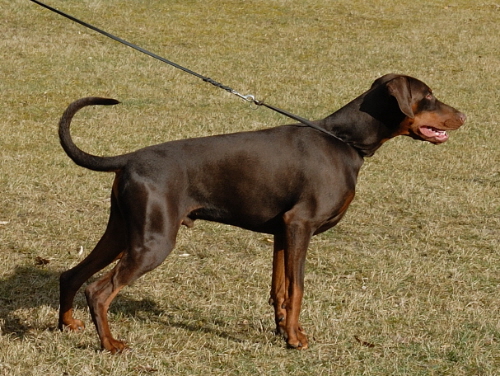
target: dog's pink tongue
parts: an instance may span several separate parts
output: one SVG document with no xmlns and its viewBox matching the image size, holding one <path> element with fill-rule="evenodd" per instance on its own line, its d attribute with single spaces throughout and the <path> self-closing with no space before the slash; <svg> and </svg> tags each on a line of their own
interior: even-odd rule
<svg viewBox="0 0 500 376">
<path fill-rule="evenodd" d="M 434 138 L 440 141 L 445 141 L 448 139 L 448 135 L 446 131 L 431 127 L 427 126 L 424 126 L 420 128 L 420 129 L 423 135 L 428 136 L 426 137 Z"/>
</svg>

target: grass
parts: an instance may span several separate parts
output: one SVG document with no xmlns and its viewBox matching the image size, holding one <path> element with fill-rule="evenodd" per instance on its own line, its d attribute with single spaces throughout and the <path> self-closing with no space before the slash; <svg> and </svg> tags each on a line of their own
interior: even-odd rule
<svg viewBox="0 0 500 376">
<path fill-rule="evenodd" d="M 49 4 L 245 93 L 311 119 L 326 116 L 368 88 L 374 78 L 389 72 L 407 73 L 430 84 L 439 98 L 468 114 L 468 123 L 440 147 L 401 138 L 389 141 L 361 170 L 356 198 L 344 220 L 334 229 L 314 238 L 309 250 L 302 321 L 311 338 L 311 348 L 305 352 L 287 351 L 282 340 L 273 335 L 272 309 L 267 304 L 271 263 L 269 237 L 203 221 L 180 232 L 177 248 L 164 264 L 121 293 L 109 311 L 113 333 L 129 342 L 135 351 L 117 357 L 101 352 L 82 294 L 78 294 L 76 315 L 86 321 L 89 329 L 80 335 L 57 332 L 58 274 L 80 261 L 98 240 L 106 225 L 111 175 L 87 171 L 72 164 L 58 145 L 56 124 L 68 102 L 87 95 L 111 96 L 124 102 L 117 107 L 84 110 L 75 122 L 74 135 L 82 149 L 107 156 L 168 140 L 274 126 L 289 121 L 265 109 L 254 109 L 233 96 L 71 22 L 25 0 L 1 0 L 3 37 L 0 41 L 2 102 L 0 124 L 0 253 L 0 375 L 239 375 L 496 375 L 500 373 L 500 324 L 499 317 L 500 159 L 497 115 L 500 89 L 500 9 L 494 2 L 442 1 L 268 1 L 70 1 L 51 0 Z"/>
</svg>

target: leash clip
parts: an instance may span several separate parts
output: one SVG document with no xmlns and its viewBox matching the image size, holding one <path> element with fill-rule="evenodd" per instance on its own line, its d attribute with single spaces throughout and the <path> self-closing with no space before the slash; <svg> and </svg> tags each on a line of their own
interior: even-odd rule
<svg viewBox="0 0 500 376">
<path fill-rule="evenodd" d="M 255 103 L 256 101 L 255 96 L 250 94 L 244 96 L 242 96 L 244 100 L 248 101 L 249 102 L 253 102 Z"/>
<path fill-rule="evenodd" d="M 258 102 L 255 98 L 255 96 L 250 94 L 246 95 L 244 95 L 234 90 L 232 90 L 231 93 L 239 97 L 248 102 L 258 103 L 256 102 Z"/>
</svg>

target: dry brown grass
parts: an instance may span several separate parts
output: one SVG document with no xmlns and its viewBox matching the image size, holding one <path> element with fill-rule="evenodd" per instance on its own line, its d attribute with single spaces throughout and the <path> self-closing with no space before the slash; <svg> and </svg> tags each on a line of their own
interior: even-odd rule
<svg viewBox="0 0 500 376">
<path fill-rule="evenodd" d="M 267 304 L 270 275 L 271 246 L 265 236 L 202 221 L 194 229 L 181 231 L 177 248 L 163 265 L 123 291 L 110 311 L 113 332 L 130 343 L 135 351 L 119 357 L 100 352 L 82 295 L 78 296 L 77 316 L 86 320 L 89 328 L 82 336 L 55 331 L 58 303 L 58 274 L 80 261 L 79 247 L 87 254 L 102 233 L 106 222 L 111 175 L 91 172 L 74 166 L 59 147 L 55 125 L 68 102 L 87 95 L 111 96 L 124 102 L 119 106 L 81 112 L 73 130 L 82 149 L 109 156 L 167 140 L 278 125 L 289 120 L 263 109 L 255 110 L 228 94 L 59 17 L 26 0 L 2 0 L 1 78 L 0 217 L 0 375 L 207 375 L 250 374 L 277 375 L 496 375 L 500 373 L 499 267 L 500 195 L 498 112 L 500 85 L 500 9 L 494 2 L 444 1 L 263 1 L 49 1 L 52 5 L 244 92 L 311 119 L 326 116 L 365 90 L 377 76 L 390 72 L 408 73 L 428 83 L 440 98 L 467 113 L 469 122 L 440 148 L 403 138 L 391 141 L 367 161 L 361 173 L 357 196 L 345 219 L 335 229 L 313 239 L 307 263 L 306 295 L 302 320 L 312 339 L 311 349 L 303 352 L 289 351 L 273 333 L 272 309 Z M 51 261 L 37 266 L 37 257 Z M 375 346 L 363 346 L 355 337 Z"/>
</svg>

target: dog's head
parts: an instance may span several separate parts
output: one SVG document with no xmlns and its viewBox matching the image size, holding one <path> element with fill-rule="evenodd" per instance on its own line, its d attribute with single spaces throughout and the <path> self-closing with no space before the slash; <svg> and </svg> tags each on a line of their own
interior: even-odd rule
<svg viewBox="0 0 500 376">
<path fill-rule="evenodd" d="M 395 99 L 401 113 L 401 117 L 397 122 L 399 126 L 395 135 L 407 135 L 413 138 L 430 142 L 434 144 L 441 144 L 449 139 L 448 131 L 458 129 L 466 121 L 466 115 L 437 99 L 430 88 L 423 82 L 415 78 L 403 75 L 389 74 L 378 78 L 372 85 L 371 91 L 378 91 L 382 90 L 386 91 L 389 96 Z"/>
</svg>

